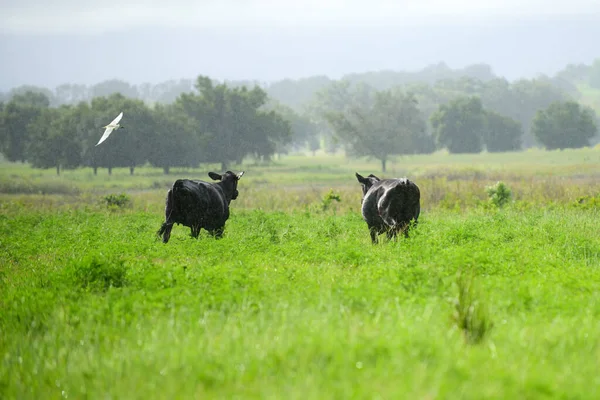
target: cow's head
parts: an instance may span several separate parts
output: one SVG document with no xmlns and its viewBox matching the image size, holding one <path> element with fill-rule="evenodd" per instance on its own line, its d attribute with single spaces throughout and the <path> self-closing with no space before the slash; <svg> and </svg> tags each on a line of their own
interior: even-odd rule
<svg viewBox="0 0 600 400">
<path fill-rule="evenodd" d="M 367 177 L 366 178 L 357 173 L 356 172 L 356 176 L 358 180 L 362 187 L 363 197 L 364 199 L 364 197 L 368 191 L 376 182 L 380 181 L 380 179 L 374 175 L 372 174 L 371 174 Z"/>
<path fill-rule="evenodd" d="M 228 171 L 223 174 L 218 174 L 214 172 L 209 172 L 208 174 L 211 179 L 221 181 L 223 189 L 225 193 L 228 198 L 230 195 L 231 200 L 235 200 L 238 196 L 237 184 L 239 180 L 243 175 L 245 171 L 243 171 L 238 174 L 236 174 L 231 171 Z"/>
</svg>

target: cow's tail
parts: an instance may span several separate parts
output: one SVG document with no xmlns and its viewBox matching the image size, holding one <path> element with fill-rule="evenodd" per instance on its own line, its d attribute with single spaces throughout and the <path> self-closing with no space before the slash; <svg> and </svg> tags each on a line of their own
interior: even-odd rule
<svg viewBox="0 0 600 400">
<path fill-rule="evenodd" d="M 383 220 L 388 227 L 393 227 L 400 230 L 405 230 L 411 220 L 417 221 L 420 211 L 420 192 L 417 186 L 412 182 L 406 179 L 387 191 L 381 199 L 379 203 L 380 214 Z"/>
<path fill-rule="evenodd" d="M 175 185 L 173 189 L 168 191 L 167 195 L 165 211 L 165 215 L 166 219 L 157 233 L 160 237 L 162 235 L 163 243 L 167 243 L 169 241 L 171 232 L 173 226 L 173 222 L 171 219 L 174 209 L 175 204 L 174 203 L 174 195 Z"/>
</svg>

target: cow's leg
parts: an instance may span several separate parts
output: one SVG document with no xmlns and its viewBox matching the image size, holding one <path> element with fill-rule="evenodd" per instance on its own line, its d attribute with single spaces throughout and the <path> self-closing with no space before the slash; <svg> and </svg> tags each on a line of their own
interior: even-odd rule
<svg viewBox="0 0 600 400">
<path fill-rule="evenodd" d="M 216 228 L 214 228 L 210 229 L 209 232 L 211 235 L 217 239 L 219 239 L 223 237 L 224 233 L 224 226 Z"/>
<path fill-rule="evenodd" d="M 405 238 L 409 237 L 408 236 L 408 231 L 410 228 L 410 222 L 403 222 L 400 229 L 402 233 L 403 233 Z"/>
<path fill-rule="evenodd" d="M 374 227 L 370 227 L 369 229 L 370 233 L 371 241 L 372 239 L 372 244 L 377 244 L 378 242 L 378 233 L 379 235 L 378 229 Z"/>
<path fill-rule="evenodd" d="M 387 236 L 388 240 L 395 240 L 397 237 L 397 228 L 395 227 L 390 227 L 387 232 Z"/>
<path fill-rule="evenodd" d="M 174 206 L 173 191 L 174 190 L 170 189 L 167 194 L 166 200 L 165 211 L 165 221 L 162 225 L 158 232 L 157 231 L 158 235 L 163 237 L 163 243 L 167 243 L 170 239 L 170 235 L 173 225 L 173 220 L 174 216 L 172 215 L 174 210 Z"/>
<path fill-rule="evenodd" d="M 167 243 L 168 242 L 170 238 L 170 234 L 173 226 L 173 223 L 169 223 L 165 222 L 166 223 L 163 223 L 160 229 L 157 233 L 158 233 L 158 235 L 163 237 L 163 243 Z"/>
</svg>

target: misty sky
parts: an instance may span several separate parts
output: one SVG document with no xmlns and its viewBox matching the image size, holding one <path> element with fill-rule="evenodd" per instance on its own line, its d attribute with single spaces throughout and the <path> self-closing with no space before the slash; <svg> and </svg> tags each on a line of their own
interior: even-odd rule
<svg viewBox="0 0 600 400">
<path fill-rule="evenodd" d="M 255 79 L 266 81 L 319 74 L 336 78 L 346 73 L 385 69 L 414 70 L 442 61 L 456 68 L 479 62 L 491 64 L 495 72 L 511 79 L 543 73 L 552 74 L 568 63 L 589 62 L 600 56 L 600 49 L 595 42 L 600 33 L 600 0 L 547 1 L 541 0 L 419 0 L 415 1 L 351 0 L 308 1 L 260 0 L 141 0 L 134 2 L 114 0 L 0 0 L 0 91 L 26 83 L 52 87 L 65 82 L 92 84 L 106 79 L 117 78 L 136 83 L 147 81 L 155 83 L 169 79 L 192 78 L 202 73 L 220 79 Z"/>
</svg>

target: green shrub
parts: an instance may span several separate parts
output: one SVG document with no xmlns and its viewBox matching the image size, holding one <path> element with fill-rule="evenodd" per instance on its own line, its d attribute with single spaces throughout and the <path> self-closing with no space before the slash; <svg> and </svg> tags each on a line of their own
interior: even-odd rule
<svg viewBox="0 0 600 400">
<path fill-rule="evenodd" d="M 333 191 L 333 189 L 330 189 L 323 197 L 321 201 L 321 209 L 322 211 L 326 211 L 330 209 L 331 208 L 334 201 L 339 203 L 340 201 L 341 203 L 341 198 L 339 194 Z"/>
<path fill-rule="evenodd" d="M 599 194 L 595 196 L 582 196 L 577 199 L 574 203 L 573 206 L 577 208 L 586 209 L 599 209 L 600 207 L 600 194 Z"/>
<path fill-rule="evenodd" d="M 103 200 L 109 208 L 110 207 L 124 208 L 131 205 L 131 200 L 129 196 L 124 193 L 119 194 L 110 194 L 103 197 Z"/>
<path fill-rule="evenodd" d="M 498 181 L 495 185 L 487 186 L 486 191 L 489 201 L 494 205 L 499 208 L 501 208 L 512 201 L 512 192 L 510 188 L 502 181 Z"/>
</svg>

